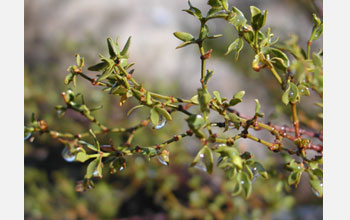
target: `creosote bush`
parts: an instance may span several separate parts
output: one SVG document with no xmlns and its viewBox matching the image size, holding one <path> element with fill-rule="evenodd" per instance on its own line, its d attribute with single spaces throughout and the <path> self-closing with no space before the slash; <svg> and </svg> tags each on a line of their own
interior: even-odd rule
<svg viewBox="0 0 350 220">
<path fill-rule="evenodd" d="M 268 13 L 254 6 L 250 7 L 250 20 L 236 7 L 230 8 L 227 0 L 208 0 L 209 10 L 205 14 L 188 1 L 189 8 L 184 11 L 198 19 L 200 24 L 198 36 L 183 32 L 175 32 L 174 36 L 183 42 L 177 47 L 198 46 L 201 71 L 198 75 L 201 85 L 192 97 L 183 98 L 152 92 L 150 88 L 146 88 L 134 78 L 133 63 L 128 59 L 131 43 L 131 36 L 124 46 L 120 46 L 118 41 L 107 37 L 108 56 L 99 54 L 100 62 L 87 68 L 87 70 L 97 72 L 96 77 L 90 77 L 85 68 L 84 58 L 76 54 L 76 64 L 69 67 L 64 83 L 76 87 L 76 80 L 81 78 L 102 89 L 107 94 L 120 97 L 120 106 L 132 98 L 140 103 L 131 108 L 126 115 L 137 113 L 137 109 L 145 108 L 149 109 L 149 116 L 135 125 L 127 128 L 110 127 L 102 123 L 93 114 L 103 106 L 91 106 L 84 101 L 84 96 L 75 89 L 68 89 L 61 94 L 65 104 L 56 106 L 57 112 L 61 118 L 68 110 L 78 112 L 99 128 L 89 129 L 84 133 L 66 133 L 54 130 L 54 125 L 49 126 L 47 122 L 36 118 L 34 113 L 30 123 L 25 126 L 24 135 L 26 140 L 33 141 L 35 136 L 47 134 L 65 145 L 61 156 L 68 162 L 78 162 L 87 164 L 85 178 L 76 184 L 76 191 L 82 192 L 94 187 L 94 181 L 98 178 L 103 178 L 103 169 L 108 169 L 111 174 L 127 169 L 126 157 L 140 154 L 150 159 L 157 158 L 161 164 L 168 166 L 171 162 L 170 157 L 171 152 L 165 149 L 169 144 L 180 141 L 184 138 L 194 138 L 199 139 L 202 147 L 194 157 L 190 165 L 211 174 L 215 166 L 225 172 L 225 180 L 230 186 L 232 196 L 243 195 L 246 199 L 251 195 L 256 178 L 263 178 L 269 181 L 270 172 L 265 169 L 263 164 L 255 159 L 251 152 L 239 152 L 236 144 L 242 139 L 247 139 L 265 146 L 266 150 L 282 155 L 285 161 L 285 171 L 276 171 L 271 174 L 280 178 L 279 187 L 287 190 L 290 185 L 297 187 L 303 174 L 307 174 L 310 186 L 318 198 L 323 196 L 323 172 L 322 168 L 323 146 L 323 131 L 316 131 L 311 128 L 301 128 L 298 111 L 298 104 L 303 101 L 303 96 L 309 96 L 311 89 L 322 98 L 323 88 L 322 50 L 314 52 L 311 50 L 312 42 L 318 39 L 322 34 L 323 23 L 314 13 L 313 18 L 313 28 L 305 50 L 298 44 L 296 35 L 281 44 L 270 28 L 264 27 Z M 230 23 L 238 34 L 238 38 L 228 45 L 226 55 L 233 53 L 235 62 L 239 62 L 239 55 L 245 45 L 255 52 L 251 62 L 252 69 L 258 72 L 262 69 L 268 69 L 281 89 L 279 102 L 291 108 L 290 126 L 265 123 L 259 100 L 255 99 L 256 104 L 254 116 L 249 116 L 235 110 L 235 106 L 242 102 L 246 91 L 240 91 L 229 97 L 222 97 L 219 91 L 209 91 L 207 86 L 215 71 L 205 68 L 210 59 L 213 50 L 205 47 L 204 42 L 221 37 L 221 34 L 211 35 L 207 22 L 216 19 Z M 137 131 L 149 126 L 156 130 L 161 129 L 173 119 L 188 126 L 187 130 L 171 136 L 163 142 L 148 146 L 132 144 L 137 137 Z M 100 144 L 102 135 L 120 133 L 127 136 L 125 143 Z M 268 141 L 255 136 L 250 131 L 253 130 L 264 130 L 269 132 L 274 141 Z M 208 117 L 212 114 L 220 115 L 221 121 L 211 121 Z M 185 115 L 185 120 L 175 119 L 174 112 L 179 112 Z M 322 118 L 322 103 L 314 103 L 321 108 L 318 117 Z M 237 132 L 232 136 L 227 135 L 228 130 Z M 219 128 L 221 132 L 215 133 L 213 128 Z M 217 163 L 213 158 L 218 157 Z"/>
</svg>

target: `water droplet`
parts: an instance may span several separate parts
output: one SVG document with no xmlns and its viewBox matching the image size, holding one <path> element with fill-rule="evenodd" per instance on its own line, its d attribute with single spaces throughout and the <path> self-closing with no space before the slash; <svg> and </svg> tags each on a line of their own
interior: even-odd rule
<svg viewBox="0 0 350 220">
<path fill-rule="evenodd" d="M 290 91 L 289 94 L 289 96 L 293 96 L 294 94 L 294 92 Z"/>
<path fill-rule="evenodd" d="M 170 165 L 169 164 L 169 163 L 164 160 L 163 159 L 161 156 L 157 156 L 158 159 L 160 163 L 166 166 Z"/>
<path fill-rule="evenodd" d="M 241 182 L 242 185 L 245 183 L 242 179 Z"/>
<path fill-rule="evenodd" d="M 204 154 L 200 154 L 200 157 L 203 158 L 204 158 Z"/>
<path fill-rule="evenodd" d="M 251 184 L 253 184 L 257 178 L 257 177 L 261 176 L 260 175 L 257 170 L 258 170 L 257 167 L 255 167 L 252 169 L 253 175 L 253 179 L 251 180 Z"/>
<path fill-rule="evenodd" d="M 297 169 L 300 169 L 300 166 L 298 166 Z"/>
<path fill-rule="evenodd" d="M 25 135 L 24 140 L 27 140 L 31 137 L 32 133 L 30 132 L 28 133 L 23 134 Z"/>
<path fill-rule="evenodd" d="M 166 119 L 162 116 L 160 116 L 159 121 L 157 126 L 155 126 L 155 129 L 160 129 L 164 127 L 166 123 Z"/>
<path fill-rule="evenodd" d="M 301 93 L 305 93 L 303 92 L 306 90 L 302 89 L 300 91 Z"/>
<path fill-rule="evenodd" d="M 94 178 L 95 177 L 99 177 L 99 173 L 97 169 L 96 167 L 93 173 Z"/>
<path fill-rule="evenodd" d="M 125 166 L 121 166 L 119 169 L 119 171 L 123 171 L 125 168 Z"/>
<path fill-rule="evenodd" d="M 207 171 L 206 167 L 202 161 L 199 162 L 193 167 L 196 168 L 202 171 L 207 172 Z"/>
<path fill-rule="evenodd" d="M 167 150 L 163 150 L 157 157 L 160 163 L 166 166 L 170 165 L 169 164 L 169 152 Z"/>
<path fill-rule="evenodd" d="M 65 160 L 68 162 L 72 162 L 75 161 L 76 155 L 71 153 L 68 147 L 65 147 L 62 152 L 62 156 L 64 159 Z"/>
</svg>

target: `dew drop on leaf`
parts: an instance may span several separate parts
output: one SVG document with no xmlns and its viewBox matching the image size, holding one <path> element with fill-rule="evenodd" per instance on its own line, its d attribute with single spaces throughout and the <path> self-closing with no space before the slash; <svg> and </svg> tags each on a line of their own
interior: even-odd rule
<svg viewBox="0 0 350 220">
<path fill-rule="evenodd" d="M 157 125 L 156 127 L 155 125 L 155 129 L 160 129 L 164 127 L 166 123 L 166 119 L 162 116 L 159 117 L 159 121 Z"/>
<path fill-rule="evenodd" d="M 193 167 L 196 168 L 202 171 L 207 172 L 207 170 L 205 164 L 201 161 L 200 161 Z"/>
<path fill-rule="evenodd" d="M 94 178 L 95 177 L 99 177 L 99 173 L 97 169 L 96 167 L 93 173 Z"/>
<path fill-rule="evenodd" d="M 67 147 L 65 147 L 62 152 L 62 157 L 63 157 L 65 161 L 70 162 L 71 162 L 75 161 L 76 155 L 71 153 L 70 152 L 69 148 Z"/>
<path fill-rule="evenodd" d="M 161 156 L 157 156 L 158 159 L 160 163 L 166 166 L 170 165 L 167 163 L 169 162 L 167 162 L 164 160 L 163 159 Z"/>
<path fill-rule="evenodd" d="M 293 96 L 294 94 L 295 93 L 291 91 L 290 93 L 289 91 L 289 96 Z"/>
<path fill-rule="evenodd" d="M 30 132 L 28 133 L 23 134 L 25 135 L 24 140 L 27 140 L 31 137 L 32 133 Z"/>
</svg>

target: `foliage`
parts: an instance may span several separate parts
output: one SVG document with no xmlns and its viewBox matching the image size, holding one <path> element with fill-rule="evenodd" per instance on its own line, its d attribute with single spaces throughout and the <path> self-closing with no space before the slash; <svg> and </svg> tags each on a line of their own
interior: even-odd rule
<svg viewBox="0 0 350 220">
<path fill-rule="evenodd" d="M 106 170 L 111 174 L 126 172 L 129 163 L 138 163 L 134 155 L 151 160 L 156 157 L 161 164 L 168 166 L 172 163 L 172 151 L 163 149 L 172 143 L 178 142 L 185 138 L 199 139 L 201 146 L 196 155 L 191 159 L 190 166 L 198 168 L 210 174 L 214 172 L 223 172 L 225 179 L 222 183 L 223 193 L 216 195 L 205 189 L 209 186 L 198 187 L 198 179 L 192 178 L 185 186 L 193 189 L 189 196 L 189 206 L 198 211 L 191 211 L 178 202 L 173 194 L 178 188 L 176 177 L 162 175 L 161 169 L 156 170 L 160 174 L 155 174 L 161 181 L 157 187 L 160 187 L 159 197 L 165 209 L 169 208 L 169 204 L 177 204 L 170 215 L 174 218 L 210 218 L 227 219 L 233 216 L 242 198 L 249 199 L 254 192 L 259 193 L 259 188 L 254 189 L 253 184 L 257 178 L 264 184 L 276 186 L 274 199 L 264 195 L 268 202 L 275 203 L 283 197 L 285 192 L 290 192 L 290 186 L 297 187 L 303 174 L 308 174 L 310 186 L 318 197 L 322 197 L 323 191 L 322 172 L 323 142 L 322 131 L 314 131 L 309 128 L 301 129 L 297 107 L 305 95 L 309 97 L 311 89 L 322 98 L 323 88 L 322 51 L 310 53 L 312 42 L 321 36 L 323 23 L 317 16 L 313 15 L 314 26 L 305 51 L 297 42 L 296 36 L 281 44 L 269 28 L 264 28 L 268 13 L 253 6 L 250 7 L 251 15 L 250 20 L 236 7 L 230 8 L 227 0 L 208 0 L 210 8 L 206 14 L 188 2 L 189 9 L 183 10 L 200 21 L 199 33 L 197 37 L 185 32 L 175 32 L 174 36 L 183 42 L 176 48 L 183 48 L 193 44 L 199 48 L 201 70 L 200 77 L 201 86 L 193 96 L 186 99 L 157 93 L 146 88 L 134 78 L 133 63 L 129 61 L 129 52 L 131 44 L 131 36 L 123 46 L 119 45 L 118 39 L 107 38 L 108 57 L 99 53 L 100 62 L 86 69 L 98 72 L 94 78 L 86 75 L 84 58 L 76 54 L 76 64 L 69 66 L 64 83 L 76 87 L 78 77 L 85 79 L 95 86 L 100 87 L 106 94 L 119 97 L 120 107 L 133 98 L 139 103 L 128 111 L 127 116 L 147 108 L 148 116 L 135 125 L 128 127 L 110 127 L 103 123 L 93 114 L 103 106 L 92 106 L 85 102 L 84 95 L 71 88 L 61 94 L 64 104 L 56 106 L 57 112 L 61 118 L 69 111 L 77 112 L 86 118 L 91 124 L 88 131 L 79 133 L 55 131 L 45 120 L 39 119 L 33 114 L 31 121 L 24 129 L 25 139 L 34 140 L 34 136 L 47 134 L 65 145 L 62 155 L 67 162 L 75 161 L 86 164 L 86 171 L 83 179 L 76 184 L 75 191 L 82 192 L 94 187 L 99 188 L 99 183 L 95 184 L 97 178 L 109 176 Z M 206 69 L 206 64 L 210 58 L 213 50 L 205 48 L 205 42 L 221 37 L 221 34 L 211 35 L 207 22 L 215 19 L 227 21 L 238 32 L 238 38 L 228 45 L 226 55 L 233 53 L 235 61 L 239 61 L 239 56 L 244 47 L 250 47 L 255 54 L 251 62 L 252 69 L 257 72 L 263 69 L 269 69 L 281 89 L 279 101 L 291 109 L 291 127 L 262 122 L 264 115 L 259 100 L 255 99 L 255 113 L 251 117 L 235 110 L 235 106 L 244 101 L 245 90 L 233 93 L 232 98 L 222 97 L 219 91 L 209 91 L 207 86 L 215 71 Z M 172 120 L 185 123 L 189 128 L 185 131 L 157 144 L 136 143 L 137 132 L 148 126 L 155 130 L 163 129 Z M 259 161 L 249 152 L 239 152 L 237 145 L 241 139 L 247 139 L 259 143 L 269 151 L 282 155 L 284 159 L 284 171 L 278 170 L 276 165 L 268 167 L 263 162 Z M 106 135 L 121 134 L 126 137 L 124 142 L 115 143 L 111 138 L 108 144 L 104 144 Z M 251 134 L 251 130 L 262 130 L 270 132 L 272 142 Z M 210 115 L 219 115 L 222 121 L 212 121 Z M 230 209 L 231 196 L 234 196 L 236 208 Z M 182 158 L 174 152 L 175 165 Z M 143 178 L 137 177 L 141 182 L 148 178 L 145 173 Z M 211 200 L 208 212 L 203 210 Z M 184 121 L 177 112 L 185 115 Z M 229 131 L 234 131 L 236 135 L 229 135 Z M 292 202 L 285 201 L 287 207 Z M 120 201 L 115 204 L 117 210 Z M 289 199 L 287 195 L 282 202 Z M 321 107 L 322 103 L 315 103 Z M 215 133 L 218 127 L 220 132 Z M 76 196 L 70 191 L 72 197 Z"/>
</svg>

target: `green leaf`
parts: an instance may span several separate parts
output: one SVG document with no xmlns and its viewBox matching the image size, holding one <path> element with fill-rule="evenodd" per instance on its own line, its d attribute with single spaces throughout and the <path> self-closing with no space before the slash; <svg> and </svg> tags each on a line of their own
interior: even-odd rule
<svg viewBox="0 0 350 220">
<path fill-rule="evenodd" d="M 206 38 L 207 38 L 209 31 L 209 27 L 206 25 L 205 24 L 201 30 L 200 29 L 200 34 L 199 39 L 202 40 Z"/>
<path fill-rule="evenodd" d="M 288 184 L 291 185 L 295 185 L 295 187 L 297 187 L 299 183 L 301 178 L 302 172 L 298 171 L 294 171 L 289 175 L 288 180 Z"/>
<path fill-rule="evenodd" d="M 87 169 L 85 177 L 86 179 L 90 179 L 92 177 L 95 170 L 100 162 L 100 158 L 97 157 L 97 158 L 90 162 L 88 166 L 87 165 Z"/>
<path fill-rule="evenodd" d="M 217 91 L 213 91 L 213 94 L 217 101 L 221 106 L 222 102 L 222 101 L 220 93 Z"/>
<path fill-rule="evenodd" d="M 255 113 L 258 117 L 263 117 L 264 115 L 264 114 L 260 112 L 261 106 L 258 99 L 255 99 L 256 104 Z"/>
<path fill-rule="evenodd" d="M 187 41 L 183 43 L 176 47 L 176 49 L 182 48 L 186 46 L 194 43 L 193 41 Z"/>
<path fill-rule="evenodd" d="M 264 47 L 263 49 L 262 47 L 262 52 L 266 57 L 267 53 L 270 57 L 270 60 L 274 62 L 278 68 L 282 70 L 286 70 L 289 67 L 290 63 L 288 58 L 286 54 L 280 50 L 276 48 L 268 47 Z"/>
<path fill-rule="evenodd" d="M 235 56 L 235 60 L 237 61 L 239 57 L 240 51 L 243 49 L 244 43 L 242 38 L 238 38 L 230 44 L 228 48 L 226 53 L 224 54 L 226 55 L 233 51 L 234 51 Z"/>
<path fill-rule="evenodd" d="M 68 74 L 67 74 L 64 80 L 64 84 L 67 85 L 71 82 L 72 82 L 75 75 L 76 74 L 70 73 Z"/>
<path fill-rule="evenodd" d="M 146 103 L 147 105 L 151 105 L 152 103 L 151 93 L 148 91 L 146 93 Z"/>
<path fill-rule="evenodd" d="M 99 150 L 93 145 L 82 140 L 79 140 L 78 143 L 84 145 L 90 149 L 96 152 Z"/>
<path fill-rule="evenodd" d="M 204 78 L 204 81 L 203 81 L 205 85 L 207 84 L 209 80 L 212 76 L 214 71 L 213 70 L 211 71 L 207 70 L 207 73 Z"/>
<path fill-rule="evenodd" d="M 240 169 L 244 168 L 243 167 L 243 162 L 242 158 L 238 155 L 234 155 L 232 159 L 234 165 L 238 167 Z"/>
<path fill-rule="evenodd" d="M 234 113 L 227 113 L 227 114 L 229 118 L 234 124 L 236 129 L 239 129 L 240 128 L 240 124 L 241 122 L 239 117 Z"/>
<path fill-rule="evenodd" d="M 111 75 L 112 75 L 113 71 L 113 66 L 108 67 L 110 68 L 105 69 L 103 73 L 98 77 L 97 82 L 101 81 L 107 78 Z"/>
<path fill-rule="evenodd" d="M 234 16 L 231 18 L 229 18 L 229 23 L 231 23 L 235 27 L 237 31 L 240 31 L 241 27 L 246 24 L 247 20 L 244 16 L 244 15 L 240 10 L 235 7 L 232 7 L 232 11 L 234 12 Z"/>
<path fill-rule="evenodd" d="M 193 103 L 198 105 L 199 104 L 198 95 L 193 96 L 190 100 L 193 102 Z"/>
<path fill-rule="evenodd" d="M 322 197 L 323 195 L 323 185 L 320 180 L 316 179 L 309 179 L 309 182 L 313 190 L 317 192 L 318 193 L 314 193 L 319 197 Z"/>
<path fill-rule="evenodd" d="M 246 199 L 249 198 L 250 195 L 252 191 L 252 186 L 251 182 L 247 173 L 243 172 L 241 172 L 241 181 L 244 181 L 242 182 L 241 182 L 243 189 L 245 193 L 245 197 Z"/>
<path fill-rule="evenodd" d="M 234 94 L 233 98 L 230 100 L 229 105 L 232 106 L 233 106 L 243 101 L 242 100 L 242 99 L 245 94 L 245 91 L 241 90 L 243 91 L 240 91 Z"/>
<path fill-rule="evenodd" d="M 79 54 L 77 54 L 75 55 L 76 59 L 76 62 L 79 67 L 81 67 L 82 63 L 82 60 Z"/>
<path fill-rule="evenodd" d="M 267 11 L 264 11 L 264 14 L 261 13 L 261 10 L 254 6 L 250 6 L 251 14 L 251 22 L 252 26 L 255 31 L 259 31 L 265 24 L 267 15 Z"/>
<path fill-rule="evenodd" d="M 118 47 L 114 41 L 109 37 L 108 36 L 107 41 L 109 53 L 111 58 L 113 59 L 117 57 L 118 54 L 119 56 L 119 51 Z"/>
<path fill-rule="evenodd" d="M 175 37 L 185 42 L 188 41 L 190 41 L 194 39 L 193 35 L 190 34 L 185 32 L 175 32 L 174 35 Z"/>
<path fill-rule="evenodd" d="M 259 72 L 261 68 L 260 55 L 261 54 L 256 54 L 254 57 L 253 61 L 252 62 L 252 69 L 257 72 Z"/>
<path fill-rule="evenodd" d="M 82 162 L 82 163 L 89 159 L 90 158 L 89 155 L 85 154 L 87 153 L 83 151 L 79 151 L 76 155 L 75 161 Z"/>
<path fill-rule="evenodd" d="M 200 115 L 190 115 L 192 116 L 188 116 L 190 117 L 185 120 L 188 122 L 189 126 L 192 130 L 197 130 L 202 128 L 205 124 L 205 119 Z"/>
<path fill-rule="evenodd" d="M 242 189 L 241 179 L 241 175 L 236 175 L 236 178 L 234 182 L 235 184 L 234 189 L 231 195 L 234 196 L 235 196 L 241 193 Z"/>
<path fill-rule="evenodd" d="M 127 41 L 123 49 L 120 54 L 123 56 L 127 56 L 128 51 L 130 46 L 131 40 L 131 36 L 130 36 Z"/>
<path fill-rule="evenodd" d="M 298 89 L 300 93 L 300 95 L 309 96 L 310 94 L 308 87 L 307 87 L 304 85 L 300 85 L 299 84 Z"/>
<path fill-rule="evenodd" d="M 203 18 L 202 17 L 202 14 L 200 10 L 197 8 L 192 6 L 191 2 L 189 0 L 188 3 L 190 7 L 190 9 L 184 10 L 182 10 L 194 16 L 199 19 Z"/>
<path fill-rule="evenodd" d="M 164 108 L 158 107 L 160 106 L 155 106 L 155 107 L 159 114 L 160 113 L 164 118 L 165 116 L 166 120 L 171 121 L 172 119 L 172 118 L 169 112 Z"/>
<path fill-rule="evenodd" d="M 216 8 L 221 9 L 222 7 L 222 2 L 218 0 L 208 0 L 207 4 L 211 6 L 212 8 Z"/>
<path fill-rule="evenodd" d="M 259 162 L 255 161 L 252 165 L 253 169 L 257 171 L 260 175 L 266 179 L 270 178 L 269 177 L 267 171 L 265 169 Z"/>
<path fill-rule="evenodd" d="M 284 93 L 283 92 L 282 98 L 282 102 L 286 105 L 290 104 L 289 103 L 289 97 L 290 87 L 288 83 L 288 86 Z"/>
<path fill-rule="evenodd" d="M 224 10 L 229 11 L 229 7 L 228 0 L 221 0 L 222 5 L 224 9 Z"/>
<path fill-rule="evenodd" d="M 198 98 L 202 113 L 203 112 L 205 112 L 209 111 L 208 109 L 208 105 L 210 101 L 211 97 L 210 93 L 205 89 L 198 89 Z"/>
<path fill-rule="evenodd" d="M 153 107 L 150 111 L 150 117 L 151 121 L 154 126 L 157 126 L 159 122 L 159 114 L 155 107 Z"/>
<path fill-rule="evenodd" d="M 213 154 L 210 148 L 206 145 L 197 153 L 197 154 L 192 163 L 191 162 L 191 167 L 195 166 L 198 162 L 202 160 L 203 161 L 206 168 L 206 171 L 210 174 L 212 173 L 213 167 Z"/>
<path fill-rule="evenodd" d="M 298 88 L 294 83 L 290 83 L 289 101 L 292 103 L 295 103 L 300 101 L 300 94 Z"/>
<path fill-rule="evenodd" d="M 127 112 L 127 116 L 128 116 L 135 110 L 139 108 L 144 107 L 144 105 L 137 105 L 132 108 Z"/>
<path fill-rule="evenodd" d="M 88 67 L 88 70 L 93 71 L 100 71 L 104 70 L 108 67 L 108 63 L 106 62 L 102 62 L 100 63 L 99 63 L 95 65 Z"/>
</svg>

